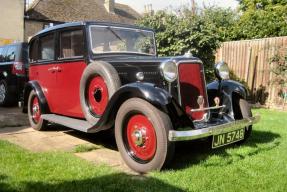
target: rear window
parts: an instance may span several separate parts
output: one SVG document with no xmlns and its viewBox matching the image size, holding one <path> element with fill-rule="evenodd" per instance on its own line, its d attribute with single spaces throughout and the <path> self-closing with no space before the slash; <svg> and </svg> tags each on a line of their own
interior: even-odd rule
<svg viewBox="0 0 287 192">
<path fill-rule="evenodd" d="M 11 62 L 15 61 L 17 49 L 17 46 L 9 46 L 6 56 L 6 62 Z"/>
<path fill-rule="evenodd" d="M 4 55 L 3 57 L 4 52 L 4 48 L 1 48 L 0 46 L 0 62 L 3 62 L 4 60 Z"/>
<path fill-rule="evenodd" d="M 83 31 L 81 30 L 75 30 L 73 31 L 69 31 L 61 32 L 60 35 L 60 58 L 67 58 L 82 57 L 84 54 L 84 50 Z"/>
<path fill-rule="evenodd" d="M 39 59 L 42 60 L 54 60 L 55 56 L 55 45 L 54 34 L 50 34 L 40 38 L 40 52 Z"/>
</svg>

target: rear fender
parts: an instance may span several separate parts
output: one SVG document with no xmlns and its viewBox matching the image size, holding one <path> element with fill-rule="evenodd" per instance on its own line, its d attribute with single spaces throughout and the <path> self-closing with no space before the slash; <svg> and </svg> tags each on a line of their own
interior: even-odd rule
<svg viewBox="0 0 287 192">
<path fill-rule="evenodd" d="M 40 107 L 43 114 L 46 114 L 50 112 L 48 104 L 44 94 L 41 88 L 41 87 L 37 81 L 30 81 L 25 85 L 24 92 L 23 109 L 23 113 L 27 113 L 28 111 L 28 101 L 30 93 L 33 89 L 35 91 L 39 99 L 40 103 Z"/>
</svg>

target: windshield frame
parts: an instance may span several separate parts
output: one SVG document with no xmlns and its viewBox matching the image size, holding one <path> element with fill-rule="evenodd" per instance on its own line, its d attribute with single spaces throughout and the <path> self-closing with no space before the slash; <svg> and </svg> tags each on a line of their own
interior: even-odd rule
<svg viewBox="0 0 287 192">
<path fill-rule="evenodd" d="M 120 26 L 106 25 L 92 24 L 88 26 L 89 40 L 89 48 L 92 55 L 97 56 L 111 54 L 122 54 L 126 55 L 130 54 L 135 55 L 156 56 L 157 56 L 157 49 L 155 36 L 155 32 L 151 29 L 145 29 L 134 27 L 124 27 Z M 135 31 L 135 32 L 140 31 L 137 33 L 146 32 L 152 33 L 154 48 L 154 54 L 143 53 L 139 52 L 125 51 L 112 51 L 100 53 L 94 53 L 92 49 L 93 49 L 93 45 L 92 30 L 91 32 L 92 27 L 107 28 L 111 28 L 111 30 L 116 29 L 122 29 L 126 30 Z"/>
</svg>

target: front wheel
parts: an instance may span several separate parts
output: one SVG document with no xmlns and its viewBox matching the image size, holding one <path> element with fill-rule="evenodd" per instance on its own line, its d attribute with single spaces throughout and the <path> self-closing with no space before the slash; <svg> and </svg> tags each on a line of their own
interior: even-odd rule
<svg viewBox="0 0 287 192">
<path fill-rule="evenodd" d="M 159 110 L 149 103 L 142 99 L 134 98 L 126 101 L 120 108 L 116 117 L 115 128 L 115 135 L 118 148 L 122 157 L 128 166 L 135 171 L 142 173 L 144 173 L 155 170 L 160 170 L 164 166 L 172 159 L 174 151 L 174 143 L 168 141 L 168 136 L 169 130 L 172 130 L 172 124 L 168 115 Z"/>
<path fill-rule="evenodd" d="M 45 130 L 47 126 L 47 121 L 46 121 L 41 118 L 42 112 L 39 99 L 35 91 L 33 90 L 32 90 L 29 96 L 28 103 L 28 116 L 30 124 L 31 125 L 33 129 L 40 131 Z"/>
</svg>

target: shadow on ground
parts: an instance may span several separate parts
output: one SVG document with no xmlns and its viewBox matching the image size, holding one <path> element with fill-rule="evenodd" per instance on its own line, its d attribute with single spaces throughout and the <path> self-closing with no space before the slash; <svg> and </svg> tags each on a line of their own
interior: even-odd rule
<svg viewBox="0 0 287 192">
<path fill-rule="evenodd" d="M 176 148 L 176 152 L 175 157 L 172 164 L 169 168 L 176 169 L 183 169 L 199 163 L 204 162 L 205 167 L 212 166 L 222 166 L 230 164 L 234 162 L 238 161 L 265 151 L 271 150 L 279 145 L 279 141 L 275 140 L 281 136 L 274 133 L 263 131 L 253 130 L 251 137 L 241 146 L 246 146 L 249 148 L 243 152 L 239 152 L 229 153 L 227 149 L 233 148 L 237 148 L 241 145 L 235 144 L 229 145 L 221 148 L 215 149 L 211 149 L 211 139 L 198 141 L 186 142 L 177 143 Z M 214 155 L 225 158 L 224 160 L 218 161 L 211 163 L 205 162 L 204 161 Z"/>
<path fill-rule="evenodd" d="M 16 107 L 0 107 L 0 128 L 10 127 L 14 127 L 27 126 L 29 125 L 29 123 L 28 119 L 27 114 L 22 113 L 21 109 Z"/>
<path fill-rule="evenodd" d="M 173 192 L 178 191 L 183 191 L 183 190 L 165 183 L 157 179 L 149 177 L 141 176 L 132 176 L 121 173 L 117 173 L 119 174 L 114 174 L 103 176 L 86 179 L 80 180 L 70 180 L 68 181 L 58 180 L 46 182 L 37 182 L 29 181 L 21 182 L 17 185 L 17 189 L 13 188 L 13 186 L 9 186 L 5 180 L 10 179 L 6 176 L 0 175 L 0 186 L 1 192 L 7 192 L 18 191 L 21 187 L 20 191 L 27 192 L 40 192 L 38 191 L 47 192 L 64 192 L 71 191 L 76 192 L 105 191 L 167 191 Z"/>
<path fill-rule="evenodd" d="M 231 148 L 237 148 L 241 145 L 234 144 L 224 147 L 216 149 L 211 149 L 211 139 L 186 142 L 177 142 L 176 145 L 175 155 L 173 160 L 170 166 L 166 168 L 166 170 L 173 169 L 184 169 L 193 165 L 195 165 L 215 155 L 224 158 L 223 161 L 219 161 L 215 163 L 205 163 L 204 166 L 224 166 L 243 159 L 249 156 L 255 155 L 261 152 L 271 150 L 279 145 L 279 141 L 275 140 L 281 136 L 274 133 L 263 131 L 253 130 L 251 137 L 242 145 L 250 148 L 243 153 L 231 153 L 227 150 Z M 113 133 L 113 129 L 93 134 L 89 134 L 73 130 L 68 129 L 64 127 L 52 125 L 49 131 L 63 131 L 67 134 L 87 141 L 96 145 L 100 145 L 106 148 L 117 151 L 117 148 L 114 135 Z"/>
</svg>

